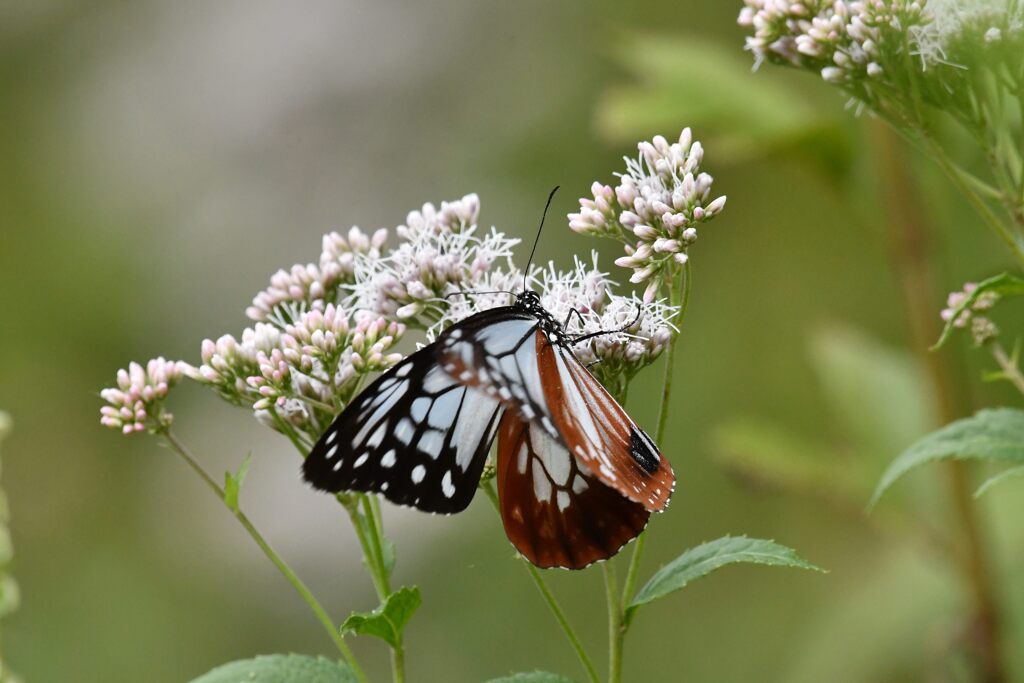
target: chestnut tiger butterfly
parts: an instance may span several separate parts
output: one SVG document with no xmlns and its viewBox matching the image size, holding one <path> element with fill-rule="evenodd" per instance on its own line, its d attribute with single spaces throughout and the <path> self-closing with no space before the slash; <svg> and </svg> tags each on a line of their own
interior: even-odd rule
<svg viewBox="0 0 1024 683">
<path fill-rule="evenodd" d="M 312 449 L 303 466 L 304 478 L 316 488 L 327 492 L 356 491 L 379 493 L 390 501 L 433 513 L 450 514 L 465 510 L 475 493 L 493 441 L 497 439 L 497 480 L 501 516 L 507 536 L 518 551 L 536 566 L 578 569 L 612 556 L 644 529 L 651 513 L 665 510 L 676 483 L 672 469 L 653 442 L 572 352 L 574 344 L 608 332 L 573 335 L 542 306 L 539 294 L 524 288 L 510 305 L 479 312 L 445 329 L 433 343 L 415 352 L 377 378 L 340 413 Z"/>
</svg>

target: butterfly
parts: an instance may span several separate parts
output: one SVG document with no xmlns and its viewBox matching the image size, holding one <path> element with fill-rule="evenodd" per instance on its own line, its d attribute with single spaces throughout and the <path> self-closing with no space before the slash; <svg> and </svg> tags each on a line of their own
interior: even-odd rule
<svg viewBox="0 0 1024 683">
<path fill-rule="evenodd" d="M 303 465 L 304 478 L 316 488 L 329 492 L 358 491 L 379 493 L 392 502 L 432 513 L 450 514 L 464 510 L 473 498 L 493 442 L 497 439 L 497 481 L 501 515 L 507 536 L 515 548 L 536 566 L 577 569 L 612 556 L 644 529 L 651 513 L 666 509 L 676 481 L 671 467 L 648 436 L 572 352 L 574 344 L 597 334 L 574 336 L 544 308 L 537 292 L 526 290 L 517 295 L 513 303 L 474 314 L 444 330 L 435 342 L 408 356 L 369 385 L 337 417 L 315 444 Z"/>
</svg>

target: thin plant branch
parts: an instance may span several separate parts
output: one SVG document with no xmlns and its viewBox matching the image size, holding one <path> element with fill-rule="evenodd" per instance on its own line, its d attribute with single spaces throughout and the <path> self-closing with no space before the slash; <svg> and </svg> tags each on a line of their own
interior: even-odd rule
<svg viewBox="0 0 1024 683">
<path fill-rule="evenodd" d="M 523 559 L 522 564 L 527 570 L 542 596 L 571 645 L 585 671 L 591 683 L 599 683 L 600 679 L 593 663 L 557 600 L 546 584 L 538 569 L 532 564 Z M 481 486 L 496 510 L 500 516 L 500 505 L 494 485 L 489 481 Z"/>
<path fill-rule="evenodd" d="M 992 354 L 1002 371 L 1002 376 L 1009 381 L 1024 395 L 1024 377 L 1017 363 L 1015 358 L 1007 354 L 1005 350 L 999 342 L 994 339 L 988 342 L 986 346 Z"/>
<path fill-rule="evenodd" d="M 227 507 L 265 555 L 274 565 L 311 609 L 326 631 L 347 665 L 352 669 L 359 681 L 364 683 L 368 680 L 334 622 L 309 589 L 282 558 L 273 549 L 245 514 L 239 508 L 233 508 L 226 503 L 224 490 L 206 471 L 169 429 L 159 432 L 168 447 L 180 457 L 208 487 L 221 502 Z"/>
</svg>

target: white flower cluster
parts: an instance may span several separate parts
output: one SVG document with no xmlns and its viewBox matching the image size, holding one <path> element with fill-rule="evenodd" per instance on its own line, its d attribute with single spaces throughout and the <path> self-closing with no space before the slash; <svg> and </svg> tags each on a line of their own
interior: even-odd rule
<svg viewBox="0 0 1024 683">
<path fill-rule="evenodd" d="M 606 386 L 621 388 L 641 369 L 659 357 L 677 331 L 671 321 L 678 313 L 678 309 L 660 300 L 645 303 L 636 297 L 619 295 L 613 292 L 614 283 L 597 266 L 596 251 L 589 266 L 577 259 L 573 271 L 558 272 L 553 264 L 531 275 L 532 287 L 540 293 L 542 305 L 557 319 L 566 323 L 566 333 L 577 337 L 601 333 L 576 345 L 574 350 L 578 358 L 591 369 Z"/>
<path fill-rule="evenodd" d="M 737 22 L 754 33 L 746 38 L 746 46 L 755 56 L 757 65 L 766 60 L 816 70 L 828 83 L 850 83 L 862 78 L 881 79 L 890 71 L 901 72 L 907 69 L 906 54 L 915 55 L 924 69 L 939 64 L 961 65 L 986 45 L 1021 38 L 1024 33 L 1024 5 L 1013 0 L 745 0 Z"/>
<path fill-rule="evenodd" d="M 753 29 L 754 33 L 746 38 L 746 46 L 755 56 L 758 64 L 765 59 L 817 70 L 827 82 L 841 83 L 860 77 L 879 78 L 885 71 L 885 52 L 905 50 L 904 33 L 911 27 L 927 23 L 922 2 L 915 0 L 868 0 L 854 1 L 806 0 L 799 2 L 780 0 L 744 0 L 745 7 L 741 11 L 737 22 L 742 26 Z"/>
<path fill-rule="evenodd" d="M 925 66 L 937 64 L 951 64 L 958 67 L 965 60 L 965 51 L 975 50 L 980 46 L 1003 45 L 1014 49 L 1014 44 L 1024 38 L 1024 4 L 1015 0 L 928 0 L 926 7 L 930 21 L 909 27 L 912 43 Z M 1020 47 L 1018 43 L 1015 57 L 1019 63 Z"/>
<path fill-rule="evenodd" d="M 256 295 L 246 313 L 250 319 L 262 322 L 273 321 L 283 325 L 307 310 L 322 308 L 326 303 L 334 301 L 341 286 L 352 284 L 355 280 L 355 262 L 357 257 L 373 260 L 380 258 L 380 250 L 387 239 L 387 229 L 380 229 L 368 236 L 357 227 L 352 227 L 346 237 L 334 232 L 324 235 L 322 242 L 322 251 L 318 264 L 296 264 L 289 270 L 279 269 L 271 278 L 269 287 Z"/>
<path fill-rule="evenodd" d="M 656 136 L 652 141 L 639 143 L 639 158 L 625 158 L 627 172 L 619 175 L 620 181 L 615 188 L 596 182 L 591 187 L 593 197 L 580 199 L 580 212 L 569 214 L 570 228 L 581 234 L 616 238 L 624 243 L 626 255 L 616 260 L 615 264 L 634 270 L 629 282 L 636 284 L 649 283 L 643 298 L 646 303 L 653 301 L 666 275 L 689 259 L 687 250 L 697 239 L 697 226 L 719 214 L 726 205 L 726 196 L 712 197 L 712 177 L 701 169 L 704 151 L 701 142 L 693 140 L 691 129 L 685 128 L 676 143 L 669 143 L 663 136 Z"/>
<path fill-rule="evenodd" d="M 353 308 L 369 310 L 423 329 L 429 328 L 444 316 L 450 298 L 459 292 L 484 291 L 492 266 L 503 260 L 509 270 L 512 247 L 519 243 L 492 228 L 490 232 L 478 235 L 479 200 L 474 193 L 455 201 L 442 203 L 439 210 L 429 203 L 419 211 L 410 212 L 404 225 L 399 226 L 396 231 L 402 243 L 382 259 L 362 254 L 355 260 L 355 284 L 352 297 L 346 303 Z"/>
<path fill-rule="evenodd" d="M 226 334 L 215 341 L 203 340 L 201 352 L 202 366 L 186 371 L 189 377 L 212 388 L 223 398 L 234 404 L 251 406 L 260 421 L 280 430 L 276 417 L 307 433 L 315 435 L 325 426 L 321 423 L 335 413 L 354 394 L 365 375 L 385 370 L 401 360 L 402 355 L 388 352 L 404 331 L 404 326 L 364 312 L 351 313 L 333 304 L 317 304 L 316 308 L 300 315 L 298 320 L 282 329 L 268 323 L 259 323 L 243 332 L 241 342 Z"/>
<path fill-rule="evenodd" d="M 99 394 L 107 404 L 101 408 L 101 425 L 121 430 L 125 435 L 146 430 L 153 431 L 169 426 L 173 419 L 172 415 L 164 410 L 163 404 L 168 392 L 190 368 L 186 363 L 165 360 L 161 357 L 148 361 L 145 368 L 133 361 L 128 368 L 117 371 L 117 387 L 103 389 Z"/>
<path fill-rule="evenodd" d="M 558 321 L 565 325 L 566 333 L 572 336 L 582 336 L 600 332 L 599 336 L 583 341 L 573 348 L 577 357 L 592 369 L 602 382 L 610 387 L 627 382 L 641 369 L 659 357 L 677 330 L 670 322 L 679 310 L 661 300 L 644 303 L 634 296 L 614 294 L 615 283 L 597 266 L 598 254 L 593 251 L 590 265 L 576 258 L 574 268 L 568 271 L 559 271 L 552 262 L 545 267 L 533 266 L 524 284 L 539 294 L 542 306 Z M 445 328 L 476 313 L 512 303 L 515 291 L 522 291 L 524 276 L 520 271 L 493 270 L 478 281 L 481 293 L 451 297 L 445 314 L 428 330 L 428 339 L 433 340 Z"/>
<path fill-rule="evenodd" d="M 998 300 L 999 296 L 994 292 L 985 292 L 977 296 L 973 303 L 958 313 L 956 312 L 977 289 L 977 283 L 969 282 L 964 285 L 963 289 L 949 294 L 947 300 L 947 307 L 940 312 L 941 319 L 949 324 L 950 320 L 956 328 L 965 329 L 969 327 L 975 343 L 979 346 L 998 335 L 998 328 L 987 316 L 981 314 L 992 308 Z"/>
<path fill-rule="evenodd" d="M 240 340 L 229 334 L 202 341 L 199 367 L 155 359 L 144 369 L 136 363 L 118 373 L 118 387 L 103 390 L 102 424 L 128 432 L 165 429 L 172 417 L 161 407 L 169 389 L 182 375 L 210 388 L 229 403 L 253 409 L 257 419 L 303 446 L 316 439 L 329 422 L 354 397 L 371 374 L 386 371 L 404 357 L 393 349 L 408 327 L 424 331 L 431 340 L 446 327 L 477 312 L 512 303 L 525 284 L 541 294 L 543 304 L 576 337 L 601 332 L 576 348 L 583 362 L 593 363 L 601 380 L 619 388 L 641 368 L 658 357 L 675 331 L 670 321 L 677 311 L 664 303 L 614 295 L 608 276 L 593 265 L 578 262 L 570 272 L 534 266 L 527 277 L 511 263 L 511 248 L 518 242 L 493 229 L 478 235 L 479 200 L 474 194 L 457 201 L 424 205 L 395 230 L 400 243 L 385 252 L 386 230 L 369 235 L 355 228 L 344 237 L 335 232 L 325 236 L 320 261 L 274 274 L 270 288 L 258 294 L 247 313 L 258 322 L 243 331 Z M 628 222 L 633 230 L 645 220 L 667 236 L 693 242 L 682 234 L 720 210 L 725 198 L 707 203 L 711 178 L 699 172 L 700 144 L 688 142 L 689 132 L 674 146 L 660 139 L 641 145 L 641 160 L 631 161 L 619 187 L 624 211 L 613 220 Z M 657 258 L 686 257 L 682 246 L 666 248 L 655 238 L 641 237 L 638 247 L 627 246 L 633 256 L 657 242 Z"/>
</svg>

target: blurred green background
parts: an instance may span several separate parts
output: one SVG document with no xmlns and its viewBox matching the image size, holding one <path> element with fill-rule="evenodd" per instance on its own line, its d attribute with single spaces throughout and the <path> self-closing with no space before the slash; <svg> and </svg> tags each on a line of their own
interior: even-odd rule
<svg viewBox="0 0 1024 683">
<path fill-rule="evenodd" d="M 480 193 L 483 223 L 529 238 L 549 187 L 562 184 L 552 214 L 565 216 L 596 178 L 608 183 L 639 140 L 693 126 L 728 208 L 692 250 L 696 286 L 683 335 L 670 433 L 662 446 L 681 478 L 672 507 L 652 527 L 644 575 L 688 546 L 729 533 L 773 538 L 832 571 L 826 575 L 752 567 L 731 568 L 643 611 L 627 643 L 626 678 L 632 681 L 955 681 L 962 667 L 947 652 L 958 637 L 967 597 L 958 576 L 923 546 L 913 518 L 941 530 L 952 526 L 940 467 L 914 473 L 866 521 L 862 508 L 885 464 L 938 419 L 912 343 L 886 222 L 886 205 L 904 197 L 879 195 L 878 130 L 815 78 L 768 67 L 754 74 L 734 20 L 740 3 L 717 0 L 569 3 L 521 2 L 249 2 L 49 0 L 0 6 L 0 402 L 16 422 L 3 454 L 23 607 L 4 627 L 5 659 L 29 681 L 184 681 L 228 660 L 269 652 L 330 653 L 330 644 L 303 604 L 200 482 L 149 437 L 121 438 L 98 425 L 99 392 L 127 362 L 161 355 L 197 362 L 201 338 L 242 331 L 245 307 L 275 269 L 317 258 L 320 234 L 337 228 L 394 226 L 421 203 Z M 413 681 L 477 681 L 511 671 L 540 668 L 577 676 L 577 664 L 482 497 L 462 516 L 440 518 L 387 508 L 384 513 L 399 553 L 395 582 L 420 585 L 425 602 L 406 635 Z M 376 604 L 353 537 L 335 504 L 303 486 L 290 444 L 194 386 L 186 385 L 171 401 L 180 433 L 213 472 L 235 467 L 251 449 L 255 459 L 241 498 L 251 517 L 338 617 Z M 945 292 L 1007 266 L 999 248 L 930 166 L 915 164 L 937 273 L 936 316 Z M 1021 482 L 1005 484 L 977 504 L 993 556 L 1014 670 L 1024 677 L 1021 626 Z M 549 576 L 596 657 L 603 657 L 605 620 L 599 571 Z M 596 245 L 552 220 L 539 250 L 563 266 Z M 631 412 L 649 426 L 659 372 L 650 369 L 631 393 Z M 1011 402 L 1007 390 L 967 378 L 962 389 L 973 405 Z M 978 378 L 983 361 L 960 341 L 948 350 L 969 378 Z M 378 677 L 387 669 L 384 647 L 357 641 L 356 651 Z M 598 243 L 610 268 L 614 249 Z"/>
</svg>

